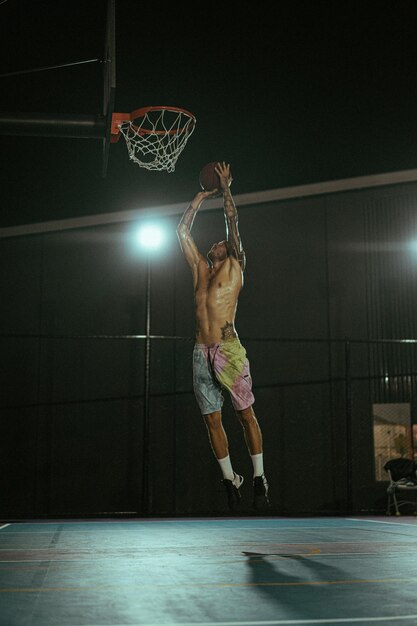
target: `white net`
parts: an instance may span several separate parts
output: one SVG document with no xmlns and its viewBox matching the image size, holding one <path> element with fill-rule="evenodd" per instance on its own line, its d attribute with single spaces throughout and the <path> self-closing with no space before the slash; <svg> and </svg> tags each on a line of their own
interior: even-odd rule
<svg viewBox="0 0 417 626">
<path fill-rule="evenodd" d="M 135 112 L 135 119 L 121 122 L 117 125 L 125 139 L 130 159 L 140 166 L 149 170 L 165 170 L 173 173 L 178 158 L 185 146 L 195 127 L 195 117 L 190 113 L 182 109 L 166 107 L 149 107 Z"/>
</svg>

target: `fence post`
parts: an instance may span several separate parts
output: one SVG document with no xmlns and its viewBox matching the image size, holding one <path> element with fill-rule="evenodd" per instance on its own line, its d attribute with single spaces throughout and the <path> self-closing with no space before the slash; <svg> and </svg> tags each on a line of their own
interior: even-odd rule
<svg viewBox="0 0 417 626">
<path fill-rule="evenodd" d="M 352 478 L 352 399 L 351 376 L 351 346 L 349 338 L 345 338 L 345 401 L 346 409 L 345 413 L 346 445 L 346 495 L 347 509 L 348 513 L 353 513 Z"/>
<path fill-rule="evenodd" d="M 142 515 L 148 515 L 150 507 L 149 471 L 150 451 L 149 449 L 150 445 L 150 346 L 151 316 L 151 263 L 150 254 L 148 251 L 146 262 L 146 332 L 145 353 L 144 376 L 144 415 L 143 420 L 142 477 Z"/>
</svg>

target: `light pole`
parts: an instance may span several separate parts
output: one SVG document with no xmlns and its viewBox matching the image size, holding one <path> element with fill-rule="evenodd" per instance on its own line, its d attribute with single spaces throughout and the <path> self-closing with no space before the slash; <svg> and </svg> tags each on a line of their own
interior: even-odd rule
<svg viewBox="0 0 417 626">
<path fill-rule="evenodd" d="M 158 249 L 162 243 L 163 239 L 163 234 L 161 229 L 154 224 L 147 224 L 142 226 L 138 232 L 138 239 L 140 244 L 146 251 L 146 316 L 145 327 L 146 331 L 145 338 L 144 379 L 144 404 L 143 427 L 143 441 L 142 454 L 143 458 L 142 469 L 142 512 L 146 515 L 149 511 L 149 454 L 150 432 L 150 359 L 151 305 L 151 258 L 152 252 Z"/>
</svg>

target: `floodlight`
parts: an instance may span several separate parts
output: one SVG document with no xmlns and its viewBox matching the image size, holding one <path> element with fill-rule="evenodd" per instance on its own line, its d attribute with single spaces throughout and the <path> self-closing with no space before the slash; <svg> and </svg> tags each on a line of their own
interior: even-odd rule
<svg viewBox="0 0 417 626">
<path fill-rule="evenodd" d="M 137 234 L 139 244 L 148 249 L 157 249 L 162 243 L 164 238 L 164 234 L 162 230 L 158 225 L 152 224 L 148 224 L 141 226 Z"/>
</svg>

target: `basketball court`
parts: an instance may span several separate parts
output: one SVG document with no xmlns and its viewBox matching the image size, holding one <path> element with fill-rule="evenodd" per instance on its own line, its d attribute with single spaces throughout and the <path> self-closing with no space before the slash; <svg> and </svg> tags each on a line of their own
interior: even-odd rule
<svg viewBox="0 0 417 626">
<path fill-rule="evenodd" d="M 387 518 L 364 518 L 298 518 L 148 519 L 84 521 L 35 521 L 3 524 L 0 531 L 1 561 L 0 620 L 6 625 L 119 626 L 263 626 L 301 624 L 402 624 L 410 626 L 417 622 L 415 587 L 417 579 L 417 520 L 407 516 L 390 522 Z"/>
</svg>

